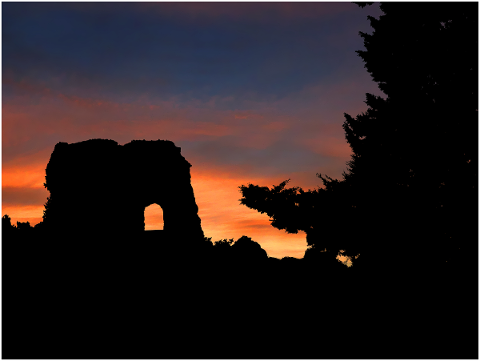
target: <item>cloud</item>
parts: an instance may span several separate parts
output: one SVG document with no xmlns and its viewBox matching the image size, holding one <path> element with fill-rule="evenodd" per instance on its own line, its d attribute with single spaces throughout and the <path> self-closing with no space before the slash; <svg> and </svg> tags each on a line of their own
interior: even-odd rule
<svg viewBox="0 0 480 361">
<path fill-rule="evenodd" d="M 263 184 L 277 184 L 283 180 L 279 178 L 266 178 L 262 176 L 252 177 L 241 174 L 241 170 L 236 174 L 225 172 L 221 166 L 216 170 L 193 166 L 192 171 L 192 184 L 203 228 L 206 236 L 217 240 L 225 238 L 233 238 L 237 239 L 246 234 L 260 244 L 270 256 L 280 258 L 287 255 L 302 258 L 306 248 L 305 234 L 288 234 L 273 228 L 270 224 L 268 217 L 259 213 L 240 204 L 239 200 L 241 196 L 238 186 L 251 181 Z M 20 221 L 29 221 L 33 225 L 41 221 L 41 218 L 48 193 L 45 189 L 27 187 L 33 183 L 29 180 L 18 187 L 3 187 L 3 199 L 2 210 L 3 214 L 9 214 L 13 222 Z M 153 205 L 147 208 L 145 215 L 148 229 L 157 229 L 161 228 L 163 212 L 160 207 Z M 23 174 L 34 174 L 28 167 L 23 169 Z"/>
<path fill-rule="evenodd" d="M 180 95 L 187 100 L 195 98 L 204 100 L 216 96 L 270 100 L 295 93 L 307 84 L 316 84 L 327 81 L 349 80 L 365 72 L 361 61 L 354 52 L 363 44 L 358 34 L 358 24 L 368 24 L 363 11 L 354 4 L 346 3 L 186 3 L 36 4 L 4 4 L 3 72 L 10 79 L 22 80 L 29 78 L 43 84 L 45 89 L 54 89 L 63 94 L 73 93 L 77 96 L 131 101 L 140 94 L 154 94 L 162 96 Z M 12 88 L 5 83 L 3 92 L 7 97 Z M 358 46 L 350 43 L 353 38 Z"/>
<path fill-rule="evenodd" d="M 39 95 L 45 97 L 49 97 L 52 95 L 51 90 L 44 84 L 37 82 L 31 82 L 25 79 L 22 79 L 18 81 L 15 81 L 12 75 L 7 71 L 5 75 L 2 78 L 2 85 L 13 92 L 17 96 L 21 95 L 28 96 Z"/>
<path fill-rule="evenodd" d="M 206 106 L 198 100 L 181 104 L 175 100 L 160 100 L 147 97 L 136 103 L 111 102 L 103 99 L 85 98 L 59 93 L 46 99 L 42 98 L 38 103 L 28 103 L 22 106 L 22 101 L 5 102 L 3 112 L 3 162 L 17 161 L 19 155 L 43 151 L 42 161 L 45 165 L 53 146 L 59 141 L 76 142 L 93 138 L 113 139 L 123 144 L 135 139 L 170 139 L 180 146 L 185 156 L 199 167 L 206 167 L 210 164 L 235 172 L 235 168 L 252 175 L 259 172 L 269 176 L 296 174 L 305 174 L 310 169 L 313 175 L 318 172 L 326 173 L 334 177 L 339 177 L 345 168 L 345 163 L 349 160 L 350 150 L 345 140 L 341 126 L 343 115 L 314 105 L 303 107 L 304 103 L 296 104 L 297 97 L 286 98 L 271 104 L 261 102 L 254 105 L 258 109 L 241 111 L 217 109 L 222 98 L 211 99 Z M 303 90 L 303 95 L 314 94 L 319 97 L 328 93 L 328 89 L 319 87 L 310 88 Z M 282 114 L 285 108 L 290 108 L 290 114 Z M 337 89 L 331 89 L 332 94 L 337 96 Z M 297 117 L 291 109 L 297 109 Z"/>
<path fill-rule="evenodd" d="M 85 3 L 72 5 L 72 8 L 86 12 L 103 11 L 110 11 L 116 7 L 126 11 L 136 11 L 146 14 L 163 17 L 175 17 L 177 20 L 182 19 L 186 21 L 210 21 L 217 19 L 232 21 L 256 21 L 267 22 L 292 19 L 293 20 L 317 19 L 331 16 L 348 11 L 356 10 L 354 4 L 344 3 L 234 3 L 205 3 L 201 2 L 179 3 L 165 3 L 146 2 L 142 3 L 131 3 L 127 5 L 109 4 L 93 4 Z"/>
<path fill-rule="evenodd" d="M 49 195 L 49 192 L 44 188 L 11 187 L 2 186 L 2 204 L 9 207 L 37 206 L 46 202 Z"/>
<path fill-rule="evenodd" d="M 339 179 L 350 154 L 341 126 L 344 110 L 354 113 L 366 110 L 361 93 L 352 103 L 351 95 L 362 90 L 361 85 L 352 83 L 347 91 L 342 84 L 334 87 L 324 85 L 306 86 L 297 94 L 269 101 L 216 96 L 205 100 L 196 99 L 185 101 L 175 97 L 164 99 L 153 96 L 139 96 L 136 101 L 111 100 L 105 98 L 85 97 L 52 89 L 46 93 L 42 84 L 23 80 L 17 88 L 22 91 L 3 103 L 3 166 L 4 208 L 13 219 L 30 220 L 33 225 L 41 219 L 44 203 L 48 194 L 42 187 L 45 167 L 55 144 L 60 141 L 75 142 L 93 138 L 114 139 L 122 145 L 134 139 L 170 139 L 182 148 L 182 153 L 192 165 L 192 182 L 205 235 L 214 239 L 250 237 L 264 248 L 270 256 L 281 258 L 285 256 L 303 257 L 306 247 L 305 234 L 288 234 L 272 227 L 267 216 L 239 204 L 240 195 L 238 187 L 250 183 L 266 186 L 276 185 L 291 177 L 290 186 L 300 186 L 305 189 L 317 187 L 322 183 L 315 175 L 317 171 Z M 231 106 L 233 100 L 242 103 L 242 110 Z M 160 221 L 158 210 L 153 213 L 154 222 Z"/>
<path fill-rule="evenodd" d="M 306 247 L 305 235 L 290 235 L 271 227 L 268 217 L 239 204 L 238 185 L 250 183 L 272 187 L 291 177 L 291 185 L 312 188 L 321 184 L 314 174 L 318 172 L 339 178 L 350 156 L 342 128 L 344 112 L 354 115 L 366 110 L 364 92 L 379 93 L 354 51 L 360 49 L 363 41 L 357 34 L 358 30 L 369 31 L 365 11 L 350 3 L 7 3 L 3 4 L 2 163 L 4 206 L 13 218 L 39 220 L 43 210 L 42 197 L 45 167 L 56 142 L 72 143 L 94 138 L 114 139 L 122 145 L 134 139 L 169 139 L 182 148 L 182 153 L 192 165 L 192 180 L 205 233 L 215 239 L 250 236 L 272 256 L 280 258 L 287 255 L 301 258 Z M 152 213 L 155 222 L 161 218 L 158 209 Z"/>
</svg>

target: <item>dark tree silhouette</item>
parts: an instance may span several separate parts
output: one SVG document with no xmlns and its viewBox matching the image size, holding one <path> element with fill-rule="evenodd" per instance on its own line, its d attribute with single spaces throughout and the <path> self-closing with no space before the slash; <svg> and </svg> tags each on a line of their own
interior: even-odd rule
<svg viewBox="0 0 480 361">
<path fill-rule="evenodd" d="M 477 194 L 478 66 L 477 3 L 449 3 L 433 4 L 411 3 L 381 3 L 380 8 L 384 14 L 378 19 L 368 17 L 375 32 L 371 34 L 359 34 L 364 38 L 366 51 L 358 51 L 367 69 L 387 98 L 367 94 L 368 111 L 355 117 L 345 114 L 344 131 L 353 154 L 342 180 L 334 180 L 319 173 L 325 188 L 306 192 L 297 187 L 285 189 L 286 181 L 271 189 L 250 185 L 240 187 L 243 197 L 240 203 L 271 216 L 272 226 L 291 232 L 306 231 L 309 248 L 336 250 L 345 249 L 347 255 L 353 256 L 362 253 L 353 266 L 367 263 L 374 267 L 383 258 L 391 269 L 407 262 L 420 268 L 464 263 L 465 255 L 477 255 Z"/>
<path fill-rule="evenodd" d="M 26 222 L 21 222 L 17 221 L 17 229 L 24 232 L 27 232 L 33 229 L 28 221 Z"/>
<path fill-rule="evenodd" d="M 2 218 L 2 227 L 4 231 L 9 229 L 13 227 L 14 227 L 11 223 L 11 217 L 9 215 L 5 214 Z"/>
<path fill-rule="evenodd" d="M 217 249 L 230 249 L 230 246 L 234 243 L 234 239 L 232 238 L 230 239 L 222 239 L 213 243 L 213 246 Z"/>
<path fill-rule="evenodd" d="M 234 241 L 233 237 L 232 239 L 222 239 L 213 243 L 213 251 L 216 259 L 221 260 L 225 262 L 229 262 L 230 261 L 232 257 L 232 253 L 231 246 L 234 242 Z"/>
<path fill-rule="evenodd" d="M 4 238 L 10 238 L 17 230 L 17 228 L 13 225 L 12 225 L 10 216 L 6 214 L 2 217 L 2 234 Z"/>
<path fill-rule="evenodd" d="M 380 224 L 380 233 L 372 245 L 373 249 L 387 248 L 389 259 L 396 257 L 400 263 L 408 255 L 409 262 L 416 255 L 416 261 L 438 266 L 450 262 L 460 262 L 468 254 L 477 254 L 477 219 L 478 79 L 478 26 L 477 3 L 408 4 L 382 3 L 380 7 L 384 14 L 379 19 L 369 18 L 374 31 L 372 35 L 361 33 L 367 50 L 358 52 L 364 61 L 366 68 L 386 95 L 386 99 L 367 94 L 368 111 L 355 117 L 345 114 L 344 131 L 353 153 L 344 181 L 351 186 L 351 196 L 363 216 L 375 215 L 375 222 Z M 382 235 L 387 235 L 388 242 L 381 242 Z"/>
<path fill-rule="evenodd" d="M 354 256 L 358 253 L 358 243 L 353 234 L 347 237 L 347 233 L 351 231 L 351 227 L 345 227 L 347 218 L 351 223 L 355 218 L 350 215 L 353 211 L 349 198 L 339 189 L 346 189 L 346 184 L 327 177 L 322 177 L 326 189 L 317 188 L 313 190 L 305 191 L 299 187 L 286 188 L 289 179 L 271 188 L 258 186 L 250 184 L 240 187 L 243 196 L 240 203 L 270 216 L 272 226 L 290 233 L 297 233 L 304 230 L 309 249 L 314 248 L 320 250 L 327 248 L 330 255 L 337 256 L 339 249 L 348 249 L 346 254 Z M 319 253 L 310 251 L 310 256 Z M 339 230 L 341 230 L 341 236 L 339 237 Z"/>
<path fill-rule="evenodd" d="M 353 258 L 354 282 L 344 285 L 354 301 L 341 307 L 338 298 L 330 304 L 341 310 L 356 308 L 351 316 L 355 347 L 359 352 L 369 341 L 361 336 L 363 325 L 370 325 L 375 331 L 370 335 L 379 347 L 367 353 L 372 358 L 393 357 L 387 350 L 395 350 L 395 357 L 410 358 L 415 354 L 422 358 L 437 357 L 441 358 L 478 357 L 478 127 L 478 3 L 381 3 L 380 8 L 384 14 L 378 19 L 369 17 L 374 30 L 372 34 L 361 34 L 365 41 L 365 51 L 358 51 L 367 69 L 387 97 L 366 94 L 367 111 L 354 117 L 345 114 L 344 128 L 347 141 L 352 150 L 352 157 L 341 181 L 318 174 L 325 188 L 305 191 L 297 187 L 286 188 L 287 181 L 271 188 L 253 185 L 241 186 L 242 204 L 269 215 L 273 226 L 294 233 L 300 230 L 306 231 L 308 247 L 303 260 L 308 264 L 325 263 L 322 258 L 333 258 L 341 248 Z M 308 282 L 304 299 L 314 299 L 312 291 L 319 282 L 333 278 L 338 286 L 335 270 Z"/>
</svg>

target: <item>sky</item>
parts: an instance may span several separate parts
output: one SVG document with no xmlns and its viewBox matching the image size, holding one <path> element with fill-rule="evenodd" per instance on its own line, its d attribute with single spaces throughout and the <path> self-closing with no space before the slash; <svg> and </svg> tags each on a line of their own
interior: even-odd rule
<svg viewBox="0 0 480 361">
<path fill-rule="evenodd" d="M 45 202 L 49 193 L 44 187 L 46 165 L 57 142 L 73 143 L 95 138 L 112 139 L 123 145 L 135 139 L 172 140 L 191 164 L 191 180 L 205 235 L 214 241 L 248 236 L 261 245 L 271 257 L 303 257 L 307 246 L 305 233 L 291 234 L 271 227 L 268 216 L 240 204 L 239 186 L 251 184 L 270 187 L 290 178 L 289 185 L 312 189 L 322 185 L 317 173 L 340 179 L 351 153 L 342 128 L 345 113 L 355 116 L 367 110 L 365 93 L 383 95 L 367 72 L 361 59 L 354 51 L 365 49 L 359 31 L 372 33 L 367 14 L 378 18 L 381 13 L 377 4 L 363 8 L 348 2 L 215 3 L 155 2 L 132 3 L 58 2 L 42 3 L 2 2 L 2 214 L 8 214 L 14 223 L 29 221 L 33 226 L 41 221 Z M 154 205 L 146 209 L 146 229 L 162 229 L 162 208 Z"/>
</svg>

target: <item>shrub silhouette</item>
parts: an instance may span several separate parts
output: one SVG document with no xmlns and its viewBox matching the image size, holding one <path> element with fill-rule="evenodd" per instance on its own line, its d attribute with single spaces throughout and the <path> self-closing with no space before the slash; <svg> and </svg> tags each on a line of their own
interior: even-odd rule
<svg viewBox="0 0 480 361">
<path fill-rule="evenodd" d="M 32 230 L 33 229 L 28 221 L 26 222 L 21 222 L 17 221 L 17 229 L 20 231 L 24 232 L 28 232 Z"/>
<path fill-rule="evenodd" d="M 6 214 L 2 217 L 2 241 L 4 252 L 6 247 L 5 246 L 6 242 L 11 242 L 17 238 L 19 234 L 19 231 L 16 226 L 12 225 L 10 216 Z"/>
<path fill-rule="evenodd" d="M 9 215 L 5 214 L 2 218 L 2 231 L 5 235 L 5 233 L 10 233 L 16 228 L 15 226 L 11 224 L 11 219 Z"/>
<path fill-rule="evenodd" d="M 218 241 L 217 241 L 213 244 L 216 249 L 222 249 L 222 250 L 226 249 L 230 249 L 230 247 L 233 243 L 234 241 L 233 237 L 232 239 L 222 239 Z"/>
<path fill-rule="evenodd" d="M 231 260 L 233 255 L 232 251 L 231 246 L 234 242 L 234 241 L 233 237 L 232 239 L 222 239 L 213 243 L 213 251 L 215 255 L 215 259 L 218 260 L 222 260 L 226 262 L 232 261 Z"/>
<path fill-rule="evenodd" d="M 241 236 L 231 247 L 236 259 L 243 262 L 266 262 L 268 258 L 267 252 L 256 242 L 251 239 L 252 238 L 245 236 Z"/>
</svg>

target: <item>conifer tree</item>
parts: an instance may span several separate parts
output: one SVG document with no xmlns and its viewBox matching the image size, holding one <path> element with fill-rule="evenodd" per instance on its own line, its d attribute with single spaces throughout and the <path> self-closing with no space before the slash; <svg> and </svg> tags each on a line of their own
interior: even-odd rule
<svg viewBox="0 0 480 361">
<path fill-rule="evenodd" d="M 476 254 L 478 138 L 478 3 L 381 3 L 380 7 L 384 14 L 378 19 L 369 16 L 373 34 L 360 33 L 364 39 L 365 51 L 358 51 L 373 79 L 387 96 L 386 100 L 367 93 L 368 111 L 353 118 L 345 113 L 344 129 L 353 154 L 345 179 L 357 187 L 355 194 L 360 195 L 361 189 L 377 196 L 359 200 L 365 214 L 376 214 L 383 234 L 393 233 L 387 245 L 391 253 L 404 259 L 406 253 L 410 260 L 415 253 L 419 262 L 428 258 L 428 263 L 435 262 L 459 261 L 465 253 Z"/>
<path fill-rule="evenodd" d="M 271 216 L 272 226 L 294 233 L 299 230 L 307 232 L 307 242 L 312 249 L 345 249 L 350 256 L 361 253 L 359 260 L 371 264 L 384 260 L 396 267 L 407 262 L 418 266 L 461 262 L 468 254 L 476 256 L 478 248 L 477 228 L 478 222 L 477 198 L 478 168 L 478 3 L 380 3 L 382 14 L 378 19 L 369 16 L 373 34 L 360 33 L 364 40 L 365 50 L 357 52 L 365 63 L 365 67 L 387 98 L 366 94 L 367 111 L 354 117 L 345 114 L 344 131 L 353 154 L 341 181 L 318 174 L 326 188 L 305 192 L 299 188 L 285 188 L 285 182 L 271 189 L 251 185 L 240 187 L 243 196 L 241 203 Z"/>
</svg>

